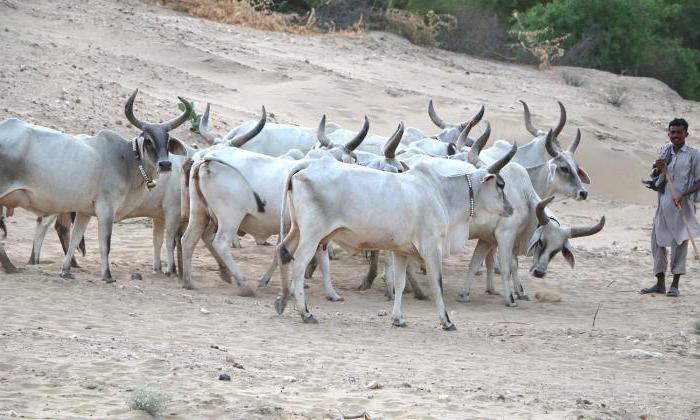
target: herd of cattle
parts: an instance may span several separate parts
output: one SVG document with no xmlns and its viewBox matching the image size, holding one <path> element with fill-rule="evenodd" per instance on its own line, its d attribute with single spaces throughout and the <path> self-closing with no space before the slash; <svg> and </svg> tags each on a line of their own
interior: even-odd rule
<svg viewBox="0 0 700 420">
<path fill-rule="evenodd" d="M 264 106 L 260 120 L 248 121 L 220 138 L 209 132 L 209 105 L 200 121 L 199 131 L 210 147 L 194 150 L 168 133 L 188 120 L 193 109 L 187 100 L 178 98 L 186 107 L 182 115 L 163 123 L 142 122 L 133 113 L 137 89 L 125 104 L 126 119 L 141 132 L 132 141 L 106 129 L 93 136 L 71 135 L 11 118 L 0 123 L 0 229 L 8 233 L 2 217 L 21 207 L 38 215 L 30 264 L 38 264 L 42 241 L 54 222 L 65 252 L 61 276 L 70 279 L 76 248 L 85 253 L 83 236 L 90 218 L 97 216 L 102 280 L 113 283 L 109 258 L 113 222 L 131 217 L 153 218 L 154 271 L 161 271 L 160 250 L 166 242 L 166 275 L 180 275 L 185 288 L 192 288 L 192 257 L 200 238 L 219 264 L 221 278 L 230 283 L 233 276 L 243 296 L 254 293 L 231 254 L 231 246 L 239 246 L 239 235 L 250 234 L 258 244 L 266 244 L 268 237 L 279 235 L 275 257 L 258 285 L 265 286 L 279 265 L 282 286 L 274 307 L 282 314 L 291 294 L 304 323 L 316 323 L 306 304 L 304 283 L 311 267 L 319 266 L 327 299 L 343 300 L 333 287 L 329 270 L 331 241 L 351 252 L 369 252 L 370 269 L 360 288 L 371 288 L 382 250 L 388 295 L 393 298 L 392 325 L 405 326 L 400 305 L 407 278 L 417 296 L 422 293 L 411 274 L 416 264 L 427 272 L 442 328 L 454 330 L 443 301 L 443 257 L 462 250 L 469 239 L 477 239 L 459 300 L 468 303 L 473 279 L 483 263 L 486 267 L 487 291 L 494 294 L 493 277 L 496 262 L 502 279 L 502 296 L 507 306 L 516 306 L 516 299 L 528 299 L 518 277 L 518 256 L 533 255 L 532 276 L 544 277 L 550 260 L 560 251 L 573 268 L 574 254 L 568 239 L 595 234 L 605 226 L 604 216 L 595 226 L 567 227 L 546 207 L 557 196 L 586 200 L 589 177 L 574 159 L 582 135 L 579 130 L 568 148 L 562 148 L 558 138 L 566 122 L 566 111 L 561 102 L 559 124 L 545 132 L 534 127 L 527 104 L 523 102 L 526 129 L 535 138 L 521 146 L 500 140 L 484 150 L 491 128 L 486 120 L 481 136 L 472 139 L 470 132 L 483 119 L 484 107 L 468 122 L 452 123 L 441 120 L 430 101 L 427 114 L 442 131 L 432 137 L 401 124 L 389 138 L 369 134 L 368 118 L 358 133 L 321 119 L 318 128 L 268 123 Z M 16 272 L 0 241 L 0 263 L 6 274 Z M 290 265 L 292 270 L 292 289 L 288 283 Z"/>
</svg>

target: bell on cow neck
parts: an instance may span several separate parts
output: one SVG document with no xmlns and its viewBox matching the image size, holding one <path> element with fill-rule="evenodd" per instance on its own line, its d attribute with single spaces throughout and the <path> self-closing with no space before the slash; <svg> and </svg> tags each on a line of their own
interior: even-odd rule
<svg viewBox="0 0 700 420">
<path fill-rule="evenodd" d="M 149 190 L 154 189 L 152 188 L 156 187 L 156 181 L 154 180 L 149 180 L 146 185 Z"/>
</svg>

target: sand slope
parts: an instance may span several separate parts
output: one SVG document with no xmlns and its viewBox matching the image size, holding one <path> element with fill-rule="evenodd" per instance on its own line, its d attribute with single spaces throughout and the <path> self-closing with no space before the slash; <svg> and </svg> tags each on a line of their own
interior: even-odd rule
<svg viewBox="0 0 700 420">
<path fill-rule="evenodd" d="M 137 1 L 38 1 L 0 0 L 0 119 L 13 116 L 73 133 L 91 133 L 108 126 L 131 138 L 135 134 L 121 113 L 127 96 L 136 86 L 142 88 L 135 112 L 143 119 L 169 118 L 177 113 L 175 95 L 213 103 L 213 128 L 220 133 L 255 115 L 264 103 L 278 121 L 315 125 L 322 113 L 348 127 L 360 126 L 362 115 L 368 114 L 374 132 L 388 134 L 400 120 L 434 133 L 424 109 L 431 97 L 445 119 L 467 119 L 484 103 L 496 137 L 527 141 L 518 99 L 528 100 L 538 126 L 554 125 L 558 117 L 556 99 L 565 103 L 570 115 L 564 139 L 581 127 L 584 138 L 577 158 L 592 176 L 591 200 L 583 204 L 565 200 L 552 206 L 567 224 L 592 224 L 604 213 L 609 223 L 600 235 L 575 241 L 577 265 L 573 271 L 558 256 L 544 281 L 528 277 L 529 260 L 522 260 L 521 276 L 529 293 L 550 292 L 562 298 L 560 303 L 522 302 L 520 309 L 505 309 L 499 296 L 484 295 L 483 279 L 478 278 L 470 305 L 455 302 L 472 248 L 445 261 L 446 299 L 457 333 L 440 331 L 433 303 L 405 299 L 404 312 L 410 327 L 401 330 L 390 327 L 380 279 L 369 292 L 354 291 L 366 269 L 362 258 L 345 255 L 331 265 L 334 281 L 345 302 L 325 302 L 317 279 L 310 281 L 309 306 L 321 323 L 317 327 L 303 325 L 292 309 L 279 318 L 272 307 L 277 281 L 253 298 L 237 297 L 236 288 L 218 280 L 213 259 L 198 247 L 194 268 L 197 291 L 186 291 L 173 279 L 151 273 L 151 232 L 146 221 L 127 221 L 114 227 L 112 258 L 117 285 L 107 286 L 100 283 L 95 221 L 88 227 L 88 254 L 71 282 L 58 278 L 62 252 L 53 232 L 48 236 L 41 266 L 27 266 L 19 275 L 0 274 L 0 416 L 20 415 L 30 418 L 135 417 L 125 403 L 134 388 L 147 382 L 171 395 L 167 413 L 171 418 L 339 418 L 338 409 L 347 415 L 367 411 L 375 418 L 639 418 L 691 418 L 700 416 L 698 336 L 691 334 L 691 321 L 699 318 L 698 263 L 691 260 L 680 299 L 640 296 L 635 291 L 650 282 L 651 257 L 647 247 L 655 197 L 638 184 L 659 145 L 664 142 L 666 121 L 684 115 L 694 127 L 700 120 L 700 104 L 683 100 L 657 80 L 617 76 L 592 70 L 558 68 L 549 73 L 414 46 L 390 34 L 373 33 L 350 37 L 330 36 L 302 37 L 227 26 L 174 13 Z M 20 210 L 8 223 L 7 253 L 19 266 L 28 259 L 34 222 L 32 215 Z M 253 282 L 265 269 L 274 250 L 246 239 L 234 255 Z M 604 102 L 600 92 L 616 85 L 628 88 L 629 102 L 619 110 Z M 661 359 L 627 359 L 619 352 L 635 348 L 663 353 Z M 588 83 L 578 88 L 565 85 L 559 73 L 566 70 L 580 73 Z M 189 142 L 198 141 L 182 127 L 175 135 Z M 220 372 L 231 374 L 231 382 L 217 380 Z M 136 270 L 144 274 L 142 281 L 129 279 Z M 381 389 L 365 388 L 375 380 Z"/>
</svg>

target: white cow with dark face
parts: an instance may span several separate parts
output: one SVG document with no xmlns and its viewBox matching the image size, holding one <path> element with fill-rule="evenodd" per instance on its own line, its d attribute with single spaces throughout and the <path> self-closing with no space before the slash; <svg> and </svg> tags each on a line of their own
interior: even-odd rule
<svg viewBox="0 0 700 420">
<path fill-rule="evenodd" d="M 164 123 L 143 123 L 134 116 L 133 105 L 138 89 L 126 102 L 125 113 L 128 120 L 142 132 L 132 142 L 109 130 L 103 130 L 93 137 L 70 135 L 10 118 L 0 123 L 0 207 L 7 207 L 10 216 L 15 207 L 21 207 L 42 216 L 59 213 L 77 212 L 70 243 L 62 269 L 62 276 L 70 279 L 71 260 L 91 217 L 97 216 L 102 267 L 102 280 L 113 283 L 109 261 L 112 226 L 114 222 L 123 219 L 146 199 L 159 174 L 171 171 L 172 163 L 169 153 L 185 155 L 185 145 L 167 133 L 187 121 L 192 110 L 190 103 L 180 98 L 186 109 L 182 115 Z"/>
</svg>

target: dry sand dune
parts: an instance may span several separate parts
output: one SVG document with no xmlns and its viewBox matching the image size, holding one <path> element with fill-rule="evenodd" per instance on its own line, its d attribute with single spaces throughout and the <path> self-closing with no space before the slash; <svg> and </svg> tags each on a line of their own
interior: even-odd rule
<svg viewBox="0 0 700 420">
<path fill-rule="evenodd" d="M 315 125 L 322 113 L 348 127 L 358 127 L 364 114 L 370 117 L 373 132 L 388 134 L 400 120 L 430 132 L 435 131 L 424 110 L 430 97 L 446 120 L 466 119 L 484 103 L 496 137 L 527 142 L 518 99 L 529 101 L 537 126 L 553 125 L 559 116 L 555 99 L 566 103 L 570 118 L 563 138 L 571 138 L 578 127 L 584 132 L 578 159 L 592 176 L 591 197 L 585 204 L 564 200 L 552 206 L 567 224 L 592 224 L 604 213 L 609 222 L 601 234 L 574 241 L 577 265 L 573 271 L 557 256 L 546 279 L 529 278 L 525 258 L 520 273 L 531 296 L 546 292 L 561 298 L 559 303 L 521 302 L 519 309 L 505 309 L 499 296 L 485 295 L 480 277 L 470 305 L 455 302 L 472 248 L 445 261 L 446 299 L 457 333 L 441 332 L 432 302 L 405 300 L 406 329 L 393 329 L 386 314 L 390 309 L 377 280 L 373 291 L 355 292 L 365 269 L 362 258 L 345 255 L 331 265 L 334 281 L 345 302 L 326 302 L 316 278 L 310 282 L 309 303 L 321 325 L 303 325 L 292 309 L 280 318 L 273 312 L 276 281 L 252 298 L 238 297 L 235 288 L 218 280 L 213 259 L 198 247 L 194 267 L 196 291 L 186 291 L 173 279 L 151 273 L 151 232 L 145 220 L 118 223 L 113 238 L 112 258 L 117 284 L 100 284 L 95 222 L 87 229 L 88 254 L 72 281 L 58 278 L 62 252 L 53 232 L 46 242 L 41 266 L 28 266 L 18 275 L 0 274 L 0 415 L 31 418 L 138 417 L 125 403 L 135 387 L 147 383 L 169 394 L 168 418 L 332 418 L 367 411 L 374 418 L 700 418 L 700 348 L 690 323 L 699 317 L 698 262 L 691 260 L 680 299 L 642 296 L 635 292 L 650 281 L 651 258 L 648 244 L 655 197 L 638 183 L 665 137 L 665 123 L 674 116 L 685 116 L 694 128 L 700 121 L 700 104 L 683 100 L 659 81 L 618 76 L 593 70 L 560 68 L 545 72 L 414 46 L 388 33 L 306 37 L 227 26 L 160 9 L 147 2 L 0 0 L 0 118 L 16 117 L 72 133 L 93 133 L 105 126 L 134 137 L 121 111 L 127 96 L 136 87 L 142 88 L 136 111 L 142 119 L 166 119 L 177 113 L 175 95 L 213 104 L 213 127 L 218 134 L 255 115 L 264 103 L 278 121 Z M 32 215 L 20 210 L 8 223 L 7 251 L 17 264 L 28 259 L 34 222 Z M 274 250 L 247 239 L 233 253 L 252 280 L 263 273 Z M 606 103 L 601 94 L 612 86 L 625 86 L 630 100 L 620 109 Z M 645 360 L 624 357 L 624 350 L 658 351 L 662 358 Z M 587 81 L 584 87 L 567 86 L 560 72 L 574 71 Z M 200 141 L 181 127 L 175 135 L 190 142 Z M 143 272 L 144 280 L 130 280 L 130 273 Z M 222 371 L 231 375 L 231 382 L 217 380 Z M 365 387 L 376 380 L 379 390 Z"/>
</svg>

